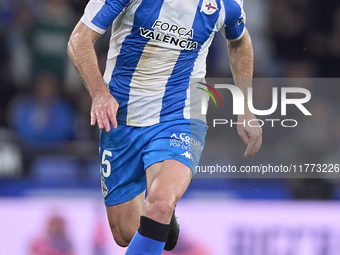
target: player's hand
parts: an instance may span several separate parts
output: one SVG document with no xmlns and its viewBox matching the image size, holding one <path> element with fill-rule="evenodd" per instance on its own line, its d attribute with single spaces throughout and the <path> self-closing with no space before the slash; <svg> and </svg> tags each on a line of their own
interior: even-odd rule
<svg viewBox="0 0 340 255">
<path fill-rule="evenodd" d="M 105 129 L 106 133 L 110 131 L 110 122 L 115 130 L 117 127 L 116 114 L 119 106 L 117 102 L 113 96 L 107 91 L 101 93 L 97 93 L 92 99 L 91 116 L 91 125 L 94 126 L 97 122 L 99 129 Z"/>
<path fill-rule="evenodd" d="M 238 122 L 242 122 L 241 123 L 245 122 L 245 126 L 242 124 L 237 125 L 238 134 L 247 146 L 244 156 L 247 157 L 250 155 L 254 156 L 260 148 L 262 143 L 262 128 L 261 128 L 259 123 L 256 119 L 257 119 L 254 114 L 250 112 L 247 112 L 243 115 L 239 115 L 238 118 Z M 248 125 L 248 120 L 253 120 L 255 121 L 251 121 L 251 125 L 256 127 L 252 127 Z"/>
</svg>

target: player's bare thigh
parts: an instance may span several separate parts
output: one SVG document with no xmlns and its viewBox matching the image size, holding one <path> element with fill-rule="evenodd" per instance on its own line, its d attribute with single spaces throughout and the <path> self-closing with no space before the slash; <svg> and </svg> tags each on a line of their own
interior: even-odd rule
<svg viewBox="0 0 340 255">
<path fill-rule="evenodd" d="M 106 207 L 108 219 L 113 236 L 117 244 L 123 247 L 127 246 L 137 231 L 140 224 L 140 217 L 144 212 L 144 207 L 145 191 L 140 194 L 131 200 L 123 203 L 112 206 Z"/>
<path fill-rule="evenodd" d="M 190 183 L 192 178 L 192 172 L 190 168 L 179 161 L 173 160 L 166 160 L 155 164 L 154 164 L 146 169 L 147 184 L 148 194 L 146 200 L 145 216 L 164 224 L 169 224 L 173 210 L 178 200 L 182 197 Z"/>
</svg>

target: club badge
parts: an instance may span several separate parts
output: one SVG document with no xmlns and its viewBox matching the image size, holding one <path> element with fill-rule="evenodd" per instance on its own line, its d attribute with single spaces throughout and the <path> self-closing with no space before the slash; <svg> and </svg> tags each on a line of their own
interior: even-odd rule
<svg viewBox="0 0 340 255">
<path fill-rule="evenodd" d="M 201 12 L 205 12 L 203 13 L 210 15 L 214 13 L 218 8 L 217 9 L 217 4 L 215 0 L 204 0 L 201 7 Z"/>
</svg>

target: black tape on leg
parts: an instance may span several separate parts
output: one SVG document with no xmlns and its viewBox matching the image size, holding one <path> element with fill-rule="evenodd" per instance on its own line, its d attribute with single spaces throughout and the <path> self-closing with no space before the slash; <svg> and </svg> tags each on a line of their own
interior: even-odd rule
<svg viewBox="0 0 340 255">
<path fill-rule="evenodd" d="M 166 242 L 168 235 L 170 227 L 170 224 L 163 224 L 141 215 L 140 226 L 138 230 L 138 231 L 142 236 L 147 237 L 154 240 L 162 242 Z"/>
</svg>

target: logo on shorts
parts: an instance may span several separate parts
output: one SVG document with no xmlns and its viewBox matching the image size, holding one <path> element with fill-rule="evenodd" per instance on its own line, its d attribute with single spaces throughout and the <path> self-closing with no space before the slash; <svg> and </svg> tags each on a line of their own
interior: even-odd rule
<svg viewBox="0 0 340 255">
<path fill-rule="evenodd" d="M 176 135 L 174 132 L 172 136 L 171 134 L 171 139 L 178 139 L 177 135 Z"/>
<path fill-rule="evenodd" d="M 187 157 L 186 158 L 193 160 L 191 161 L 195 161 L 194 160 L 192 156 L 192 154 L 187 151 L 184 153 L 180 155 Z"/>
<path fill-rule="evenodd" d="M 201 12 L 205 12 L 203 13 L 210 15 L 214 13 L 218 8 L 217 9 L 217 4 L 215 0 L 205 0 L 202 5 L 201 10 Z"/>
<path fill-rule="evenodd" d="M 180 148 L 181 149 L 186 151 L 185 153 L 181 154 L 181 155 L 193 160 L 193 156 L 197 156 L 195 157 L 199 158 L 204 146 L 198 141 L 197 141 L 189 135 L 185 133 L 181 133 L 177 134 L 177 136 L 174 132 L 169 139 L 170 143 L 170 147 Z"/>
<path fill-rule="evenodd" d="M 107 195 L 108 191 L 107 186 L 106 186 L 104 177 L 102 177 L 101 180 L 101 185 L 102 193 L 104 197 Z"/>
</svg>

